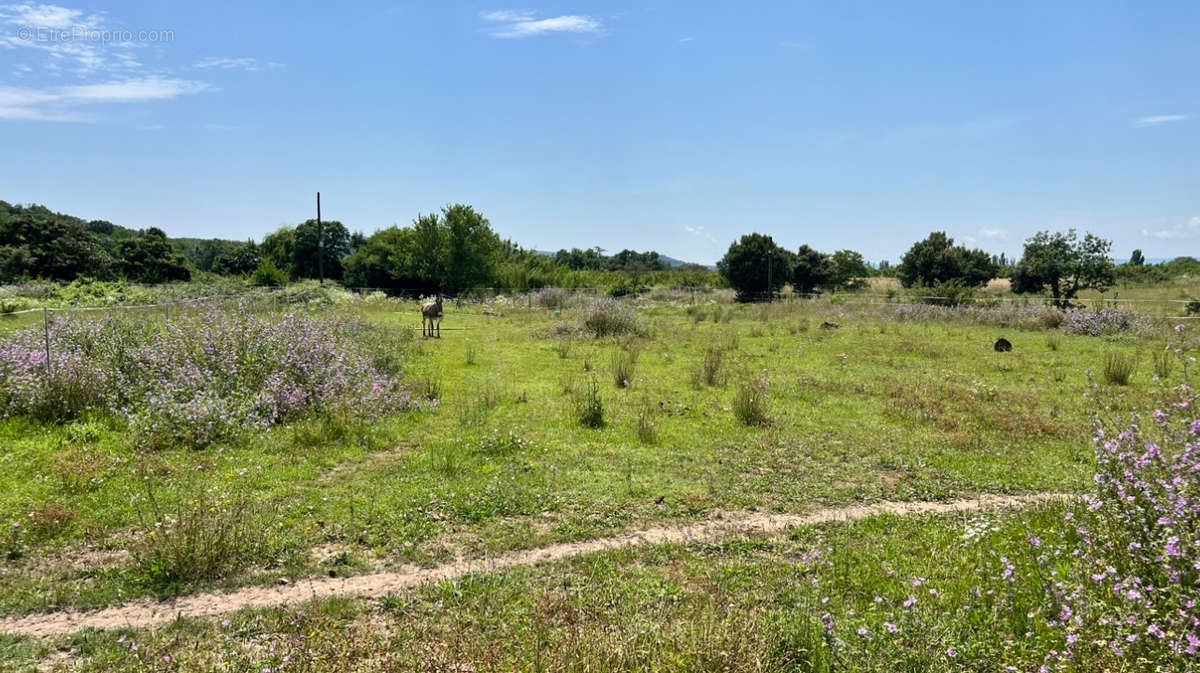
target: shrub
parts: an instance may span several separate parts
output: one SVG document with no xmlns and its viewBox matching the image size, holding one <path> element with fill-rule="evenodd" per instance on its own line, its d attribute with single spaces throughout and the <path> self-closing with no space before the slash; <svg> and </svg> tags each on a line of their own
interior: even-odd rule
<svg viewBox="0 0 1200 673">
<path fill-rule="evenodd" d="M 767 425 L 769 421 L 767 409 L 767 397 L 765 380 L 761 380 L 744 384 L 739 387 L 733 402 L 733 411 L 736 418 L 745 426 L 760 426 Z"/>
<path fill-rule="evenodd" d="M 603 400 L 600 394 L 598 382 L 593 376 L 584 392 L 579 396 L 576 402 L 576 417 L 581 425 L 591 428 L 601 428 L 605 425 Z"/>
<path fill-rule="evenodd" d="M 909 289 L 910 298 L 915 302 L 941 306 L 959 306 L 972 304 L 974 297 L 975 288 L 967 285 L 958 279 L 926 286 L 915 286 Z"/>
<path fill-rule="evenodd" d="M 264 259 L 250 276 L 250 283 L 255 286 L 280 287 L 287 285 L 289 279 L 287 274 L 281 270 L 269 259 Z"/>
<path fill-rule="evenodd" d="M 255 316 L 241 306 L 228 311 L 210 307 L 175 317 L 164 325 L 113 318 L 58 318 L 50 324 L 52 362 L 48 379 L 44 359 L 44 336 L 40 327 L 18 331 L 0 345 L 0 416 L 30 415 L 63 420 L 93 408 L 123 417 L 146 446 L 157 447 L 175 443 L 201 446 L 246 430 L 265 428 L 316 412 L 334 412 L 373 419 L 414 405 L 395 371 L 387 371 L 365 337 L 373 329 L 360 322 L 295 314 L 267 317 Z"/>
<path fill-rule="evenodd" d="M 597 338 L 628 335 L 645 336 L 647 331 L 632 309 L 612 300 L 605 300 L 597 303 L 590 309 L 584 321 L 584 328 Z"/>
<path fill-rule="evenodd" d="M 1084 309 L 1071 309 L 1064 313 L 1063 328 L 1067 333 L 1094 336 L 1100 336 L 1116 334 L 1124 332 L 1145 332 L 1153 328 L 1153 321 L 1149 316 L 1117 309 L 1103 309 L 1099 311 Z"/>
<path fill-rule="evenodd" d="M 1084 496 L 1083 505 L 1067 515 L 1067 526 L 1074 533 L 1069 565 L 1046 553 L 1038 572 L 1056 580 L 1046 584 L 1048 604 L 1056 609 L 1042 616 L 1063 636 L 1058 659 L 1063 663 L 1076 659 L 1137 661 L 1141 670 L 1191 670 L 1200 663 L 1200 623 L 1196 618 L 1196 601 L 1200 585 L 1200 569 L 1195 565 L 1200 551 L 1200 504 L 1194 495 L 1200 484 L 1200 423 L 1194 411 L 1197 397 L 1185 387 L 1175 391 L 1172 401 L 1153 413 L 1149 424 L 1135 417 L 1099 423 L 1095 436 L 1096 473 L 1094 494 Z"/>
<path fill-rule="evenodd" d="M 1109 352 L 1106 356 L 1103 371 L 1104 380 L 1110 384 L 1125 386 L 1129 384 L 1136 369 L 1137 359 L 1135 355 L 1116 352 Z"/>
<path fill-rule="evenodd" d="M 569 291 L 561 288 L 543 288 L 538 293 L 537 298 L 538 302 L 542 307 L 550 309 L 560 309 L 565 307 L 570 297 Z"/>
</svg>

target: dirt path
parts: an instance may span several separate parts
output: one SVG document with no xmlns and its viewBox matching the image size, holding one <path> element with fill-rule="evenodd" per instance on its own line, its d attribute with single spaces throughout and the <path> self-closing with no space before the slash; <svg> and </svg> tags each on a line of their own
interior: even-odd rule
<svg viewBox="0 0 1200 673">
<path fill-rule="evenodd" d="M 904 515 L 977 511 L 984 508 L 1018 507 L 1068 497 L 1060 494 L 1042 494 L 1026 496 L 990 496 L 947 502 L 891 502 L 820 510 L 804 515 L 755 513 L 705 520 L 687 526 L 672 528 L 650 528 L 613 537 L 575 543 L 564 543 L 477 560 L 467 560 L 429 568 L 412 567 L 345 578 L 316 578 L 278 587 L 254 587 L 227 593 L 204 593 L 181 597 L 165 602 L 139 601 L 89 612 L 54 612 L 0 620 L 0 632 L 37 637 L 61 636 L 84 629 L 145 628 L 159 626 L 176 619 L 213 617 L 247 608 L 280 607 L 326 597 L 376 597 L 407 590 L 423 584 L 462 577 L 471 573 L 499 571 L 510 568 L 570 558 L 582 554 L 631 546 L 718 540 L 738 534 L 764 534 L 778 532 L 791 527 L 860 519 L 887 513 Z"/>
</svg>

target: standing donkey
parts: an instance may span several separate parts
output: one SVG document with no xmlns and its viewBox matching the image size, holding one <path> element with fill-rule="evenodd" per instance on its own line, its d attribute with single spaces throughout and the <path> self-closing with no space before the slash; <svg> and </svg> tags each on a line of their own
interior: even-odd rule
<svg viewBox="0 0 1200 673">
<path fill-rule="evenodd" d="M 421 309 L 422 317 L 422 336 L 434 337 L 435 322 L 436 324 L 437 338 L 440 338 L 440 325 L 443 314 L 443 302 L 440 293 L 435 301 L 424 303 Z M 426 332 L 426 324 L 428 321 L 428 332 Z"/>
</svg>

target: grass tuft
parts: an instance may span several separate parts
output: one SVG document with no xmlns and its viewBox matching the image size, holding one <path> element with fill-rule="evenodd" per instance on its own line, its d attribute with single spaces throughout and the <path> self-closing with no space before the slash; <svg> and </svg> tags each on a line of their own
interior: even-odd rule
<svg viewBox="0 0 1200 673">
<path fill-rule="evenodd" d="M 769 417 L 767 409 L 767 386 L 764 378 L 754 382 L 746 383 L 739 387 L 733 402 L 733 411 L 736 418 L 745 426 L 763 426 L 769 424 Z"/>
<path fill-rule="evenodd" d="M 605 413 L 603 401 L 596 378 L 592 376 L 588 385 L 576 401 L 576 416 L 580 425 L 590 428 L 602 428 L 605 424 Z"/>
<path fill-rule="evenodd" d="M 1137 361 L 1136 355 L 1117 352 L 1109 352 L 1106 356 L 1103 371 L 1104 380 L 1110 384 L 1124 386 L 1129 384 L 1136 371 Z"/>
</svg>

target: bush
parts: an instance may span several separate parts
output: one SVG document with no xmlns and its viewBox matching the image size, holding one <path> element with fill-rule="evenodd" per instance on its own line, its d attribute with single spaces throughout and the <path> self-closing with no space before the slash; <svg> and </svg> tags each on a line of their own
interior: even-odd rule
<svg viewBox="0 0 1200 673">
<path fill-rule="evenodd" d="M 927 304 L 943 306 L 957 306 L 968 305 L 973 302 L 975 289 L 965 284 L 959 279 L 926 286 L 915 286 L 909 289 L 910 297 L 915 301 Z"/>
<path fill-rule="evenodd" d="M 281 270 L 269 259 L 264 259 L 250 276 L 250 283 L 255 286 L 280 287 L 287 285 L 289 279 L 287 274 Z"/>
<path fill-rule="evenodd" d="M 590 309 L 584 321 L 584 328 L 597 338 L 628 335 L 645 336 L 648 332 L 632 309 L 612 300 L 605 300 L 597 303 Z"/>
<path fill-rule="evenodd" d="M 63 421 L 88 410 L 108 411 L 125 419 L 147 446 L 158 447 L 179 442 L 198 447 L 245 430 L 265 428 L 316 412 L 334 411 L 372 419 L 414 405 L 410 395 L 401 387 L 395 353 L 384 359 L 370 344 L 371 327 L 352 321 L 295 314 L 265 318 L 248 313 L 245 306 L 227 310 L 212 308 L 178 315 L 164 325 L 115 317 L 55 319 L 50 326 L 52 365 L 47 380 L 42 327 L 18 331 L 0 344 L 0 416 L 28 415 Z"/>
<path fill-rule="evenodd" d="M 1142 670 L 1193 670 L 1200 662 L 1200 630 L 1195 616 L 1200 574 L 1195 561 L 1200 553 L 1200 504 L 1194 495 L 1200 486 L 1200 422 L 1195 415 L 1196 396 L 1185 387 L 1175 391 L 1172 402 L 1153 412 L 1151 421 L 1143 424 L 1137 417 L 1101 423 L 1095 434 L 1096 488 L 1066 520 L 1074 535 L 1074 549 L 1069 551 L 1070 564 L 1047 557 L 1042 571 L 1055 573 L 1048 602 L 1057 609 L 1045 616 L 1063 637 L 1062 658 L 1136 660 Z"/>
<path fill-rule="evenodd" d="M 567 290 L 559 288 L 544 288 L 539 291 L 537 296 L 538 302 L 542 307 L 550 309 L 560 309 L 566 306 L 570 298 L 570 294 Z"/>
<path fill-rule="evenodd" d="M 1148 316 L 1130 311 L 1115 309 L 1104 309 L 1097 311 L 1085 309 L 1072 309 L 1065 312 L 1062 327 L 1067 333 L 1094 336 L 1102 336 L 1128 332 L 1140 333 L 1148 331 L 1153 328 L 1153 320 Z"/>
</svg>

